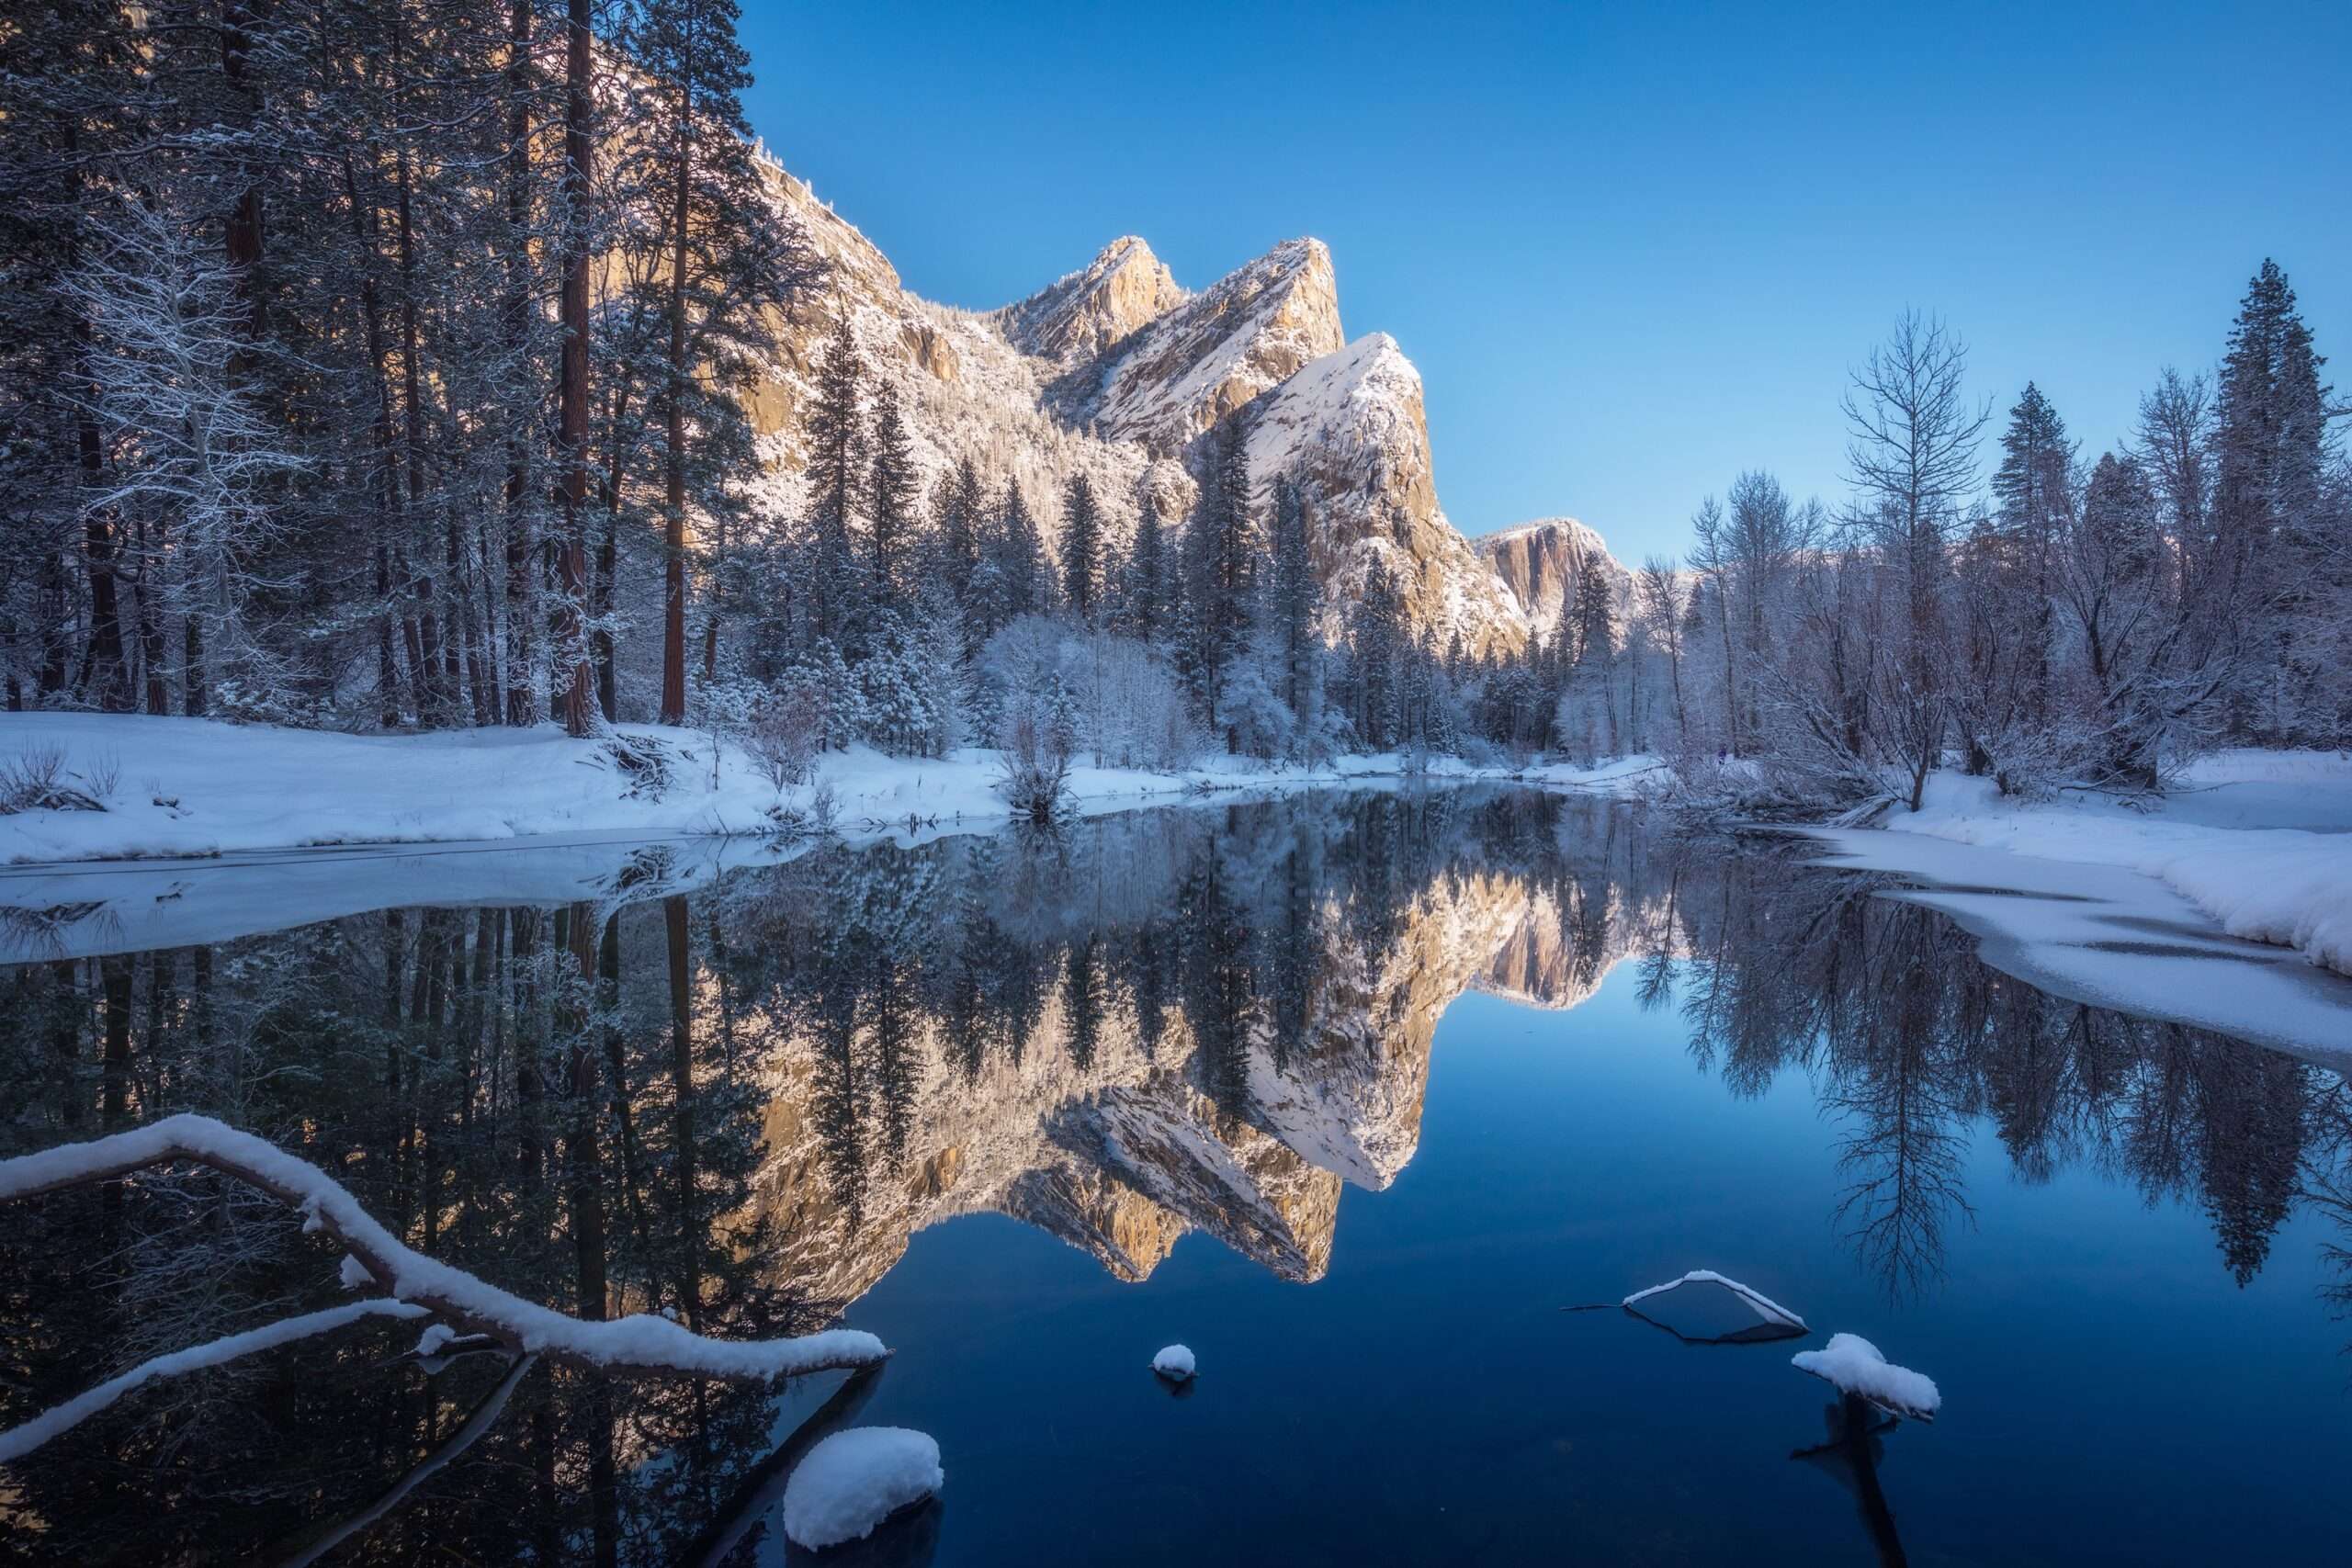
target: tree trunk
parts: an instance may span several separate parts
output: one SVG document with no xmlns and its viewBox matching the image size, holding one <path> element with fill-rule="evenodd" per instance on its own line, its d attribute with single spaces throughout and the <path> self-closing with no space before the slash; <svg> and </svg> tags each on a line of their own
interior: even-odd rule
<svg viewBox="0 0 2352 1568">
<path fill-rule="evenodd" d="M 504 492 L 505 628 L 504 719 L 512 727 L 537 725 L 541 712 L 537 666 L 537 628 L 539 561 L 530 514 L 530 456 L 537 434 L 531 414 L 537 400 L 518 395 L 519 408 L 510 410 L 506 443 L 507 474 Z M 506 194 L 507 199 L 505 331 L 508 349 L 517 375 L 528 375 L 526 355 L 532 317 L 529 290 L 531 261 L 528 243 L 533 0 L 513 0 L 506 84 L 508 98 Z"/>
<path fill-rule="evenodd" d="M 680 139 L 672 215 L 673 236 L 668 381 L 665 401 L 666 426 L 663 653 L 660 720 L 666 725 L 682 725 L 685 722 L 684 622 L 685 481 L 684 404 L 687 370 L 686 297 L 693 135 L 693 83 L 690 71 L 679 85 L 678 135 Z"/>
<path fill-rule="evenodd" d="M 563 209 L 560 441 L 564 467 L 560 489 L 565 530 L 558 564 L 563 600 L 558 615 L 558 657 L 562 669 L 563 716 L 568 735 L 587 737 L 593 730 L 594 671 L 588 656 L 582 613 L 589 590 L 584 510 L 587 491 L 589 308 L 588 205 L 592 182 L 590 137 L 592 48 L 590 0 L 569 0 L 565 158 L 562 180 Z"/>
</svg>

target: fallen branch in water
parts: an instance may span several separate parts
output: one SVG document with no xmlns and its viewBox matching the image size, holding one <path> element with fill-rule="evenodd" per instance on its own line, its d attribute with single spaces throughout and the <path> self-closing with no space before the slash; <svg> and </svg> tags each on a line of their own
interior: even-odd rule
<svg viewBox="0 0 2352 1568">
<path fill-rule="evenodd" d="M 683 1374 L 746 1381 L 876 1365 L 889 1354 L 877 1337 L 845 1328 L 775 1340 L 733 1342 L 706 1338 L 663 1317 L 639 1314 L 602 1322 L 583 1321 L 498 1289 L 462 1269 L 413 1251 L 369 1215 L 349 1191 L 316 1168 L 260 1138 L 201 1115 L 179 1114 L 103 1138 L 0 1161 L 0 1201 L 26 1198 L 119 1178 L 149 1167 L 182 1161 L 206 1166 L 246 1181 L 301 1211 L 307 1230 L 322 1230 L 336 1240 L 397 1301 L 419 1305 L 462 1334 L 488 1334 L 511 1348 L 623 1373 Z"/>
</svg>

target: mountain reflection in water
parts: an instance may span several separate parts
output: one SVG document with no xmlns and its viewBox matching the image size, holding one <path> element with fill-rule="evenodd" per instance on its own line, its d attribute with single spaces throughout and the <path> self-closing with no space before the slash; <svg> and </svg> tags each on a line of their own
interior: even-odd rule
<svg viewBox="0 0 2352 1568">
<path fill-rule="evenodd" d="M 2251 1281 L 2297 1210 L 2352 1235 L 2352 1097 L 2331 1071 L 2223 1037 L 2055 999 L 1987 968 L 1942 917 L 1773 851 L 1667 839 L 1623 807 L 1518 792 L 1450 791 L 1320 797 L 1098 818 L 1064 832 L 827 850 L 705 878 L 676 846 L 610 851 L 568 900 L 387 908 L 219 942 L 74 957 L 104 908 L 17 908 L 6 919 L 23 963 L 0 972 L 0 1071 L 13 1089 L 0 1154 L 17 1154 L 191 1109 L 260 1133 L 333 1173 L 413 1247 L 582 1316 L 667 1309 L 703 1333 L 739 1337 L 816 1327 L 869 1293 L 922 1231 L 962 1214 L 1001 1213 L 1083 1250 L 1116 1280 L 1146 1280 L 1196 1230 L 1284 1280 L 1317 1281 L 1334 1266 L 1343 1187 L 1385 1190 L 1416 1156 L 1438 1019 L 1466 990 L 1566 1010 L 1631 963 L 1642 1008 L 1679 1018 L 1692 1062 L 1735 1098 L 1757 1097 L 1793 1068 L 1812 1084 L 1842 1187 L 1831 1223 L 1883 1298 L 1939 1290 L 1951 1232 L 1970 1223 L 1968 1131 L 1989 1123 L 2017 1179 L 2041 1184 L 2076 1166 L 2203 1211 L 2223 1270 Z M 0 1517 L 11 1558 L 77 1562 L 288 1557 L 391 1488 L 499 1387 L 504 1366 L 479 1357 L 430 1380 L 398 1356 L 414 1327 L 369 1325 L 149 1389 L 0 1472 Z M 345 1546 L 345 1560 L 669 1561 L 713 1545 L 754 1550 L 763 1468 L 811 1397 L 783 1419 L 766 1390 L 606 1378 L 541 1366 L 449 1469 Z M 7 1320 L 0 1427 L 13 1426 L 139 1359 L 338 1301 L 333 1255 L 268 1198 L 204 1171 L 149 1177 L 0 1209 L 0 1313 Z M 2352 1254 L 2326 1242 L 2336 1306 L 2352 1305 Z"/>
</svg>

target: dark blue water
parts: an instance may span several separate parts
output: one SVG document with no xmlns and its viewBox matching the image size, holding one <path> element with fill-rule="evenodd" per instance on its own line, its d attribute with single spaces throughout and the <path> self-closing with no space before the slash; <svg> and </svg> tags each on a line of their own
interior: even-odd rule
<svg viewBox="0 0 2352 1568">
<path fill-rule="evenodd" d="M 2282 1225 L 2260 1276 L 2236 1285 L 2196 1203 L 2142 1196 L 2090 1168 L 2022 1181 L 1985 1124 L 1971 1122 L 1938 1285 L 1894 1302 L 1838 1233 L 1838 1128 L 1797 1069 L 1747 1099 L 1692 1066 L 1679 1018 L 1634 1005 L 1635 973 L 1621 965 L 1590 1000 L 1558 1013 L 1472 994 L 1452 1004 L 1438 1029 L 1419 1152 L 1387 1191 L 1346 1193 L 1329 1275 L 1308 1286 L 1282 1282 L 1204 1237 L 1187 1237 L 1145 1285 L 1114 1284 L 1084 1256 L 1005 1219 L 960 1219 L 926 1233 L 851 1317 L 902 1348 L 866 1416 L 934 1432 L 949 1458 L 940 1562 L 1875 1562 L 1873 1545 L 1845 1483 L 1790 1452 L 1823 1442 L 1827 1389 L 1788 1365 L 1792 1344 L 1693 1348 L 1617 1313 L 1559 1314 L 1705 1266 L 1741 1279 L 1826 1330 L 1852 1330 L 1938 1381 L 1947 1404 L 1933 1427 L 1906 1423 L 1886 1438 L 1881 1481 L 1911 1562 L 2000 1563 L 2342 1562 L 2352 1539 L 2341 1486 L 2352 1446 L 2352 1326 L 2326 1311 L 2324 1248 L 2346 1237 L 2308 1213 Z M 1203 1368 L 1193 1397 L 1170 1401 L 1144 1366 L 1168 1339 L 1190 1344 Z"/>
<path fill-rule="evenodd" d="M 386 908 L 356 880 L 343 915 L 270 931 L 263 886 L 158 902 L 144 883 L 92 878 L 69 908 L 0 900 L 0 1070 L 12 1086 L 0 1156 L 74 1141 L 183 1109 L 220 1116 L 328 1168 L 413 1246 L 566 1312 L 687 1309 L 705 1333 L 740 1338 L 847 1321 L 895 1348 L 852 1419 L 932 1433 L 948 1475 L 940 1504 L 886 1528 L 859 1560 L 903 1563 L 1867 1562 L 2335 1562 L 2352 1554 L 2352 1093 L 2329 1068 L 2216 1035 L 2049 998 L 1984 967 L 1940 916 L 1754 846 L 1679 839 L 1619 808 L 1460 793 L 1296 802 L 1108 818 L 1063 836 L 846 848 L 734 868 L 667 847 L 474 867 L 464 905 Z M 477 1437 L 458 1439 L 506 1369 L 492 1354 L 434 1373 L 401 1359 L 417 1328 L 376 1323 L 141 1392 L 0 1472 L 0 1561 L 280 1562 L 343 1529 L 333 1562 L 775 1562 L 788 1557 L 773 1498 L 835 1376 L 781 1391 L 536 1365 Z M 213 1175 L 178 1171 L 0 1208 L 1 1429 L 141 1359 L 341 1301 L 334 1251 L 273 1204 Z M 1804 1315 L 1812 1333 L 1782 1343 L 1691 1344 L 1612 1304 L 1693 1268 L 1721 1270 Z M 1789 1359 L 1841 1330 L 1937 1380 L 1945 1403 L 1932 1424 L 1847 1406 Z M 1198 1353 L 1197 1382 L 1177 1393 L 1148 1369 L 1171 1341 Z M 1686 1292 L 1652 1306 L 1696 1333 L 1703 1303 Z"/>
</svg>

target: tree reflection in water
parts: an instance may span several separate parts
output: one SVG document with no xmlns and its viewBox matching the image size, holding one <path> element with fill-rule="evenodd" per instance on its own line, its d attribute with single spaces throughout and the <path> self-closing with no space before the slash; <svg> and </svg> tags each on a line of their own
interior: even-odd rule
<svg viewBox="0 0 2352 1568">
<path fill-rule="evenodd" d="M 916 1229 L 959 1213 L 999 1211 L 1080 1246 L 1119 1278 L 1145 1277 L 1187 1230 L 1204 1230 L 1284 1279 L 1315 1279 L 1329 1265 L 1341 1182 L 1379 1190 L 1413 1156 L 1436 1018 L 1465 988 L 1572 1006 L 1628 960 L 1644 1006 L 1679 1011 L 1694 1058 L 1738 1097 L 1801 1071 L 1837 1123 L 1840 1234 L 1890 1293 L 1935 1289 L 1950 1227 L 1969 1220 L 1962 1156 L 1980 1121 L 2029 1183 L 2081 1163 L 2203 1206 L 2227 1270 L 2251 1280 L 2288 1213 L 2307 1205 L 2352 1236 L 2352 1098 L 2330 1072 L 2222 1037 L 2061 1001 L 1996 974 L 1941 917 L 1766 850 L 1663 839 L 1622 808 L 1523 794 L 1453 792 L 1296 800 L 1097 819 L 1064 832 L 830 850 L 699 883 L 673 850 L 630 852 L 568 897 L 376 911 L 221 942 L 108 953 L 105 903 L 14 911 L 7 928 L 31 960 L 0 972 L 0 1071 L 17 1090 L 0 1151 L 11 1155 L 194 1109 L 258 1132 L 331 1171 L 413 1247 L 583 1317 L 664 1308 L 704 1334 L 760 1337 L 816 1328 L 885 1274 Z M 368 1507 L 457 1437 L 510 1372 L 501 1357 L 465 1358 L 435 1378 L 401 1356 L 414 1332 L 370 1323 L 142 1392 L 11 1468 L 0 1502 L 30 1559 L 168 1562 L 290 1554 Z M 674 1380 L 619 1381 L 541 1363 L 520 1372 L 496 1422 L 345 1548 L 349 1560 L 734 1561 L 759 1542 L 787 1433 L 769 1391 Z M 0 1382 L 0 1425 L 15 1425 L 136 1360 L 335 1302 L 334 1258 L 274 1202 L 201 1170 L 58 1194 L 0 1213 L 0 1300 L 12 1374 Z M 2339 1306 L 2352 1311 L 2352 1249 L 2331 1244 Z M 926 1551 L 935 1515 L 892 1550 Z"/>
</svg>

